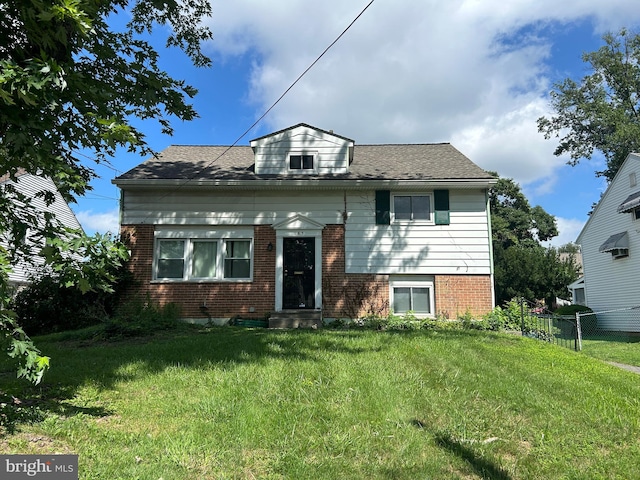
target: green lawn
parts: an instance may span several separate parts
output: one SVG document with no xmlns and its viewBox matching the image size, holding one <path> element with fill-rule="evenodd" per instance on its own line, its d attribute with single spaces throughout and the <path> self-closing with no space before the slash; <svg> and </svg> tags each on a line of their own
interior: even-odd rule
<svg viewBox="0 0 640 480">
<path fill-rule="evenodd" d="M 627 364 L 629 365 L 640 366 L 640 337 L 625 338 L 617 340 L 611 336 L 596 340 L 588 339 L 583 339 L 582 344 L 582 352 L 588 355 L 605 361 L 609 361 Z"/>
<path fill-rule="evenodd" d="M 276 331 L 226 327 L 207 330 L 185 330 L 154 338 L 88 345 L 56 336 L 37 340 L 38 346 L 52 358 L 52 368 L 41 387 L 25 389 L 6 368 L 0 379 L 0 389 L 21 399 L 19 408 L 4 419 L 9 429 L 0 439 L 1 453 L 78 452 L 81 479 L 369 479 L 533 479 L 636 478 L 640 469 L 640 378 L 585 355 L 527 338 L 472 331 L 434 331 L 394 332 L 322 330 L 316 331 Z"/>
</svg>

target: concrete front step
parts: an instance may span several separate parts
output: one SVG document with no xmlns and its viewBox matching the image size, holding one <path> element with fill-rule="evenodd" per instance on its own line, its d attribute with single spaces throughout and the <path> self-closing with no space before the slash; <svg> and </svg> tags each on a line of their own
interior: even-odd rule
<svg viewBox="0 0 640 480">
<path fill-rule="evenodd" d="M 322 325 L 322 316 L 321 311 L 317 310 L 300 309 L 298 310 L 286 310 L 282 312 L 276 312 L 272 313 L 269 319 L 269 328 L 320 328 Z"/>
</svg>

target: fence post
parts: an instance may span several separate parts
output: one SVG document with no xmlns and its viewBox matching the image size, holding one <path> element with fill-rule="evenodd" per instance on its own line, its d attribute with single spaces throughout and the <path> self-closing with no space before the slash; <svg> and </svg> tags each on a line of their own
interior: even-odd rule
<svg viewBox="0 0 640 480">
<path fill-rule="evenodd" d="M 576 349 L 577 351 L 581 351 L 582 347 L 582 336 L 581 332 L 580 313 L 578 312 L 575 313 L 576 323 L 576 327 L 577 331 L 576 335 L 577 337 L 576 341 L 577 341 Z"/>
<path fill-rule="evenodd" d="M 525 330 L 524 311 L 524 297 L 521 297 L 520 299 L 520 303 L 521 323 L 521 332 L 524 337 L 525 334 Z"/>
</svg>

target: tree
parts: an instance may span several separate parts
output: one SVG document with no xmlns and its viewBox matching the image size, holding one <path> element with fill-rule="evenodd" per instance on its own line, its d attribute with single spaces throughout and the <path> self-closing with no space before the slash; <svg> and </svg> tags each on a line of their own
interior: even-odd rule
<svg viewBox="0 0 640 480">
<path fill-rule="evenodd" d="M 577 278 L 577 268 L 572 259 L 562 260 L 557 250 L 543 247 L 539 242 L 549 240 L 558 235 L 555 218 L 539 206 L 531 207 L 518 184 L 507 178 L 499 178 L 489 193 L 489 198 L 492 226 L 492 243 L 494 255 L 496 302 L 501 305 L 515 297 L 524 297 L 530 300 L 545 299 L 548 306 L 552 305 L 557 296 L 566 296 L 566 286 Z M 495 172 L 491 172 L 494 176 L 498 176 Z"/>
<path fill-rule="evenodd" d="M 623 29 L 616 35 L 609 33 L 603 36 L 605 44 L 597 51 L 583 54 L 582 60 L 589 65 L 590 73 L 578 83 L 570 78 L 556 84 L 550 94 L 550 104 L 556 115 L 549 118 L 544 117 L 538 118 L 538 129 L 547 139 L 561 136 L 554 155 L 570 154 L 569 165 L 576 165 L 583 159 L 590 159 L 595 151 L 602 152 L 608 164 L 606 170 L 595 172 L 599 176 L 605 176 L 608 181 L 612 180 L 622 163 L 629 153 L 640 150 L 640 35 L 634 35 Z"/>
<path fill-rule="evenodd" d="M 172 78 L 158 66 L 158 53 L 145 39 L 156 28 L 168 27 L 167 45 L 182 48 L 197 67 L 211 63 L 201 50 L 201 43 L 211 38 L 211 31 L 201 23 L 211 12 L 208 0 L 46 0 L 9 0 L 0 4 L 0 176 L 7 175 L 13 180 L 22 171 L 51 178 L 68 203 L 90 189 L 89 182 L 97 173 L 82 162 L 80 150 L 91 152 L 97 163 L 107 162 L 119 146 L 145 154 L 151 153 L 142 133 L 131 124 L 132 118 L 157 120 L 162 131 L 171 135 L 170 117 L 190 121 L 197 114 L 187 100 L 197 92 L 182 81 Z M 122 261 L 122 246 L 104 239 L 89 239 L 80 232 L 64 231 L 53 215 L 39 211 L 9 183 L 4 185 L 0 197 L 0 237 L 9 248 L 0 248 L 0 330 L 9 342 L 9 351 L 24 359 L 22 375 L 38 382 L 46 360 L 28 340 L 6 308 L 8 297 L 6 274 L 8 268 L 18 257 L 29 258 L 36 254 L 45 255 L 49 266 L 85 289 L 108 288 L 110 266 Z M 71 265 L 63 259 L 73 258 L 73 251 L 87 252 L 101 252 L 103 261 Z M 131 18 L 125 28 L 117 30 L 108 23 L 118 14 Z M 53 192 L 43 191 L 36 194 L 50 204 L 53 200 Z"/>
<path fill-rule="evenodd" d="M 577 266 L 572 257 L 562 258 L 556 248 L 546 248 L 541 245 L 532 245 L 520 244 L 506 248 L 498 247 L 494 252 L 496 300 L 499 305 L 516 297 L 523 297 L 531 301 L 543 299 L 548 308 L 552 308 L 555 302 L 556 297 L 565 298 L 568 293 L 567 286 L 577 279 Z"/>
<path fill-rule="evenodd" d="M 499 177 L 497 182 L 491 189 L 489 193 L 490 208 L 492 220 L 493 243 L 500 245 L 504 248 L 521 243 L 537 244 L 541 241 L 546 241 L 558 235 L 555 218 L 539 206 L 531 207 L 528 201 L 522 192 L 520 186 L 512 179 Z M 488 172 L 494 176 L 498 177 L 497 172 Z"/>
</svg>

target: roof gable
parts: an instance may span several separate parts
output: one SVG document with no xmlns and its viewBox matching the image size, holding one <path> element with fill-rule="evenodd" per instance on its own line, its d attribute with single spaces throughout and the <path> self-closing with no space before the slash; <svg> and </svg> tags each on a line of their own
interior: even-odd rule
<svg viewBox="0 0 640 480">
<path fill-rule="evenodd" d="M 251 141 L 250 144 L 255 154 L 255 172 L 259 175 L 331 175 L 348 173 L 350 161 L 354 144 L 353 140 L 304 124 L 297 125 Z M 301 162 L 304 155 L 305 163 Z"/>
<path fill-rule="evenodd" d="M 259 137 L 250 141 L 251 146 L 253 146 L 254 142 L 258 142 L 271 137 L 276 137 L 291 131 L 299 131 L 303 129 L 308 130 L 314 131 L 318 134 L 323 134 L 328 135 L 333 137 L 351 142 L 354 142 L 354 140 L 348 138 L 340 135 L 335 134 L 332 130 L 326 130 L 315 127 L 305 123 L 299 123 L 299 124 Z"/>
<path fill-rule="evenodd" d="M 629 184 L 629 173 L 635 173 L 640 181 L 640 155 L 636 153 L 631 153 L 627 157 L 612 180 L 587 220 L 577 238 L 576 243 L 581 244 L 591 228 L 596 218 L 601 215 L 621 215 L 623 210 L 621 207 L 633 196 L 633 192 L 640 190 L 640 186 L 631 187 Z M 619 200 L 609 198 L 615 196 L 622 196 Z M 614 201 L 615 206 L 609 204 Z"/>
</svg>

